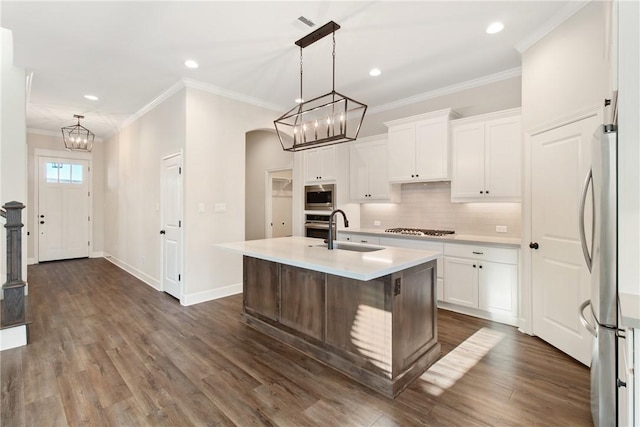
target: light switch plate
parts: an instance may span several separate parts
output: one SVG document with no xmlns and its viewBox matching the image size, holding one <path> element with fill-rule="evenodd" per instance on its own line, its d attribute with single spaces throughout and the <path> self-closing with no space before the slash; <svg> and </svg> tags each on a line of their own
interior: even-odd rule
<svg viewBox="0 0 640 427">
<path fill-rule="evenodd" d="M 215 203 L 214 207 L 214 211 L 217 212 L 225 212 L 226 210 L 226 203 Z"/>
<path fill-rule="evenodd" d="M 508 231 L 507 226 L 503 226 L 497 225 L 496 228 L 496 232 L 502 233 L 506 233 Z"/>
</svg>

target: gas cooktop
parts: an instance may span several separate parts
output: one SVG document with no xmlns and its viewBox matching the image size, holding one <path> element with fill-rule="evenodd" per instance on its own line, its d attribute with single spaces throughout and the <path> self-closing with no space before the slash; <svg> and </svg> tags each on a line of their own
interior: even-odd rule
<svg viewBox="0 0 640 427">
<path fill-rule="evenodd" d="M 384 231 L 387 233 L 391 233 L 408 235 L 427 236 L 443 236 L 456 233 L 454 231 L 450 230 L 423 229 L 411 228 L 391 228 Z"/>
</svg>

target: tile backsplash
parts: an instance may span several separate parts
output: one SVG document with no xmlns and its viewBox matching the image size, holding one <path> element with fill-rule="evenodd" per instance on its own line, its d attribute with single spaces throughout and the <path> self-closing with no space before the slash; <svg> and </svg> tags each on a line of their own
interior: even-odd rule
<svg viewBox="0 0 640 427">
<path fill-rule="evenodd" d="M 402 184 L 401 191 L 401 204 L 362 204 L 360 214 L 361 228 L 383 228 L 403 227 L 445 229 L 454 230 L 458 234 L 484 235 L 508 237 L 521 237 L 521 203 L 451 203 L 451 187 L 450 182 L 434 182 L 432 183 L 422 183 Z M 496 233 L 496 226 L 507 226 L 507 233 Z M 374 227 L 374 221 L 380 221 L 380 227 Z"/>
</svg>

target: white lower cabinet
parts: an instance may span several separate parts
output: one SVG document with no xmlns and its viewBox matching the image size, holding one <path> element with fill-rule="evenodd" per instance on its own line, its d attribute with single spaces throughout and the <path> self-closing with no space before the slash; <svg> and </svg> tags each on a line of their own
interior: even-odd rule
<svg viewBox="0 0 640 427">
<path fill-rule="evenodd" d="M 437 259 L 437 296 L 439 307 L 478 317 L 486 318 L 513 325 L 518 325 L 518 279 L 519 249 L 456 243 L 448 243 L 407 238 L 388 237 L 374 234 L 354 233 L 338 231 L 338 239 L 340 240 L 389 246 L 436 251 L 445 254 Z"/>
<path fill-rule="evenodd" d="M 444 260 L 444 264 L 447 278 L 443 300 L 450 303 L 462 306 L 478 308 L 478 274 L 477 261 L 462 258 L 446 257 Z"/>
<path fill-rule="evenodd" d="M 501 248 L 447 243 L 444 247 L 444 302 L 453 305 L 452 310 L 458 307 L 473 309 L 469 314 L 473 314 L 510 324 L 517 324 L 518 312 L 518 249 Z"/>
</svg>

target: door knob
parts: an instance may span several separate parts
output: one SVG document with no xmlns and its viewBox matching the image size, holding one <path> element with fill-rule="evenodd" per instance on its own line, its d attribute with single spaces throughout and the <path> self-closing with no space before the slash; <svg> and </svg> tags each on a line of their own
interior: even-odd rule
<svg viewBox="0 0 640 427">
<path fill-rule="evenodd" d="M 537 250 L 539 248 L 539 244 L 536 242 L 531 242 L 529 245 L 530 248 L 533 249 Z"/>
<path fill-rule="evenodd" d="M 166 234 L 166 231 L 164 230 L 160 230 L 160 234 L 162 235 Z"/>
</svg>

